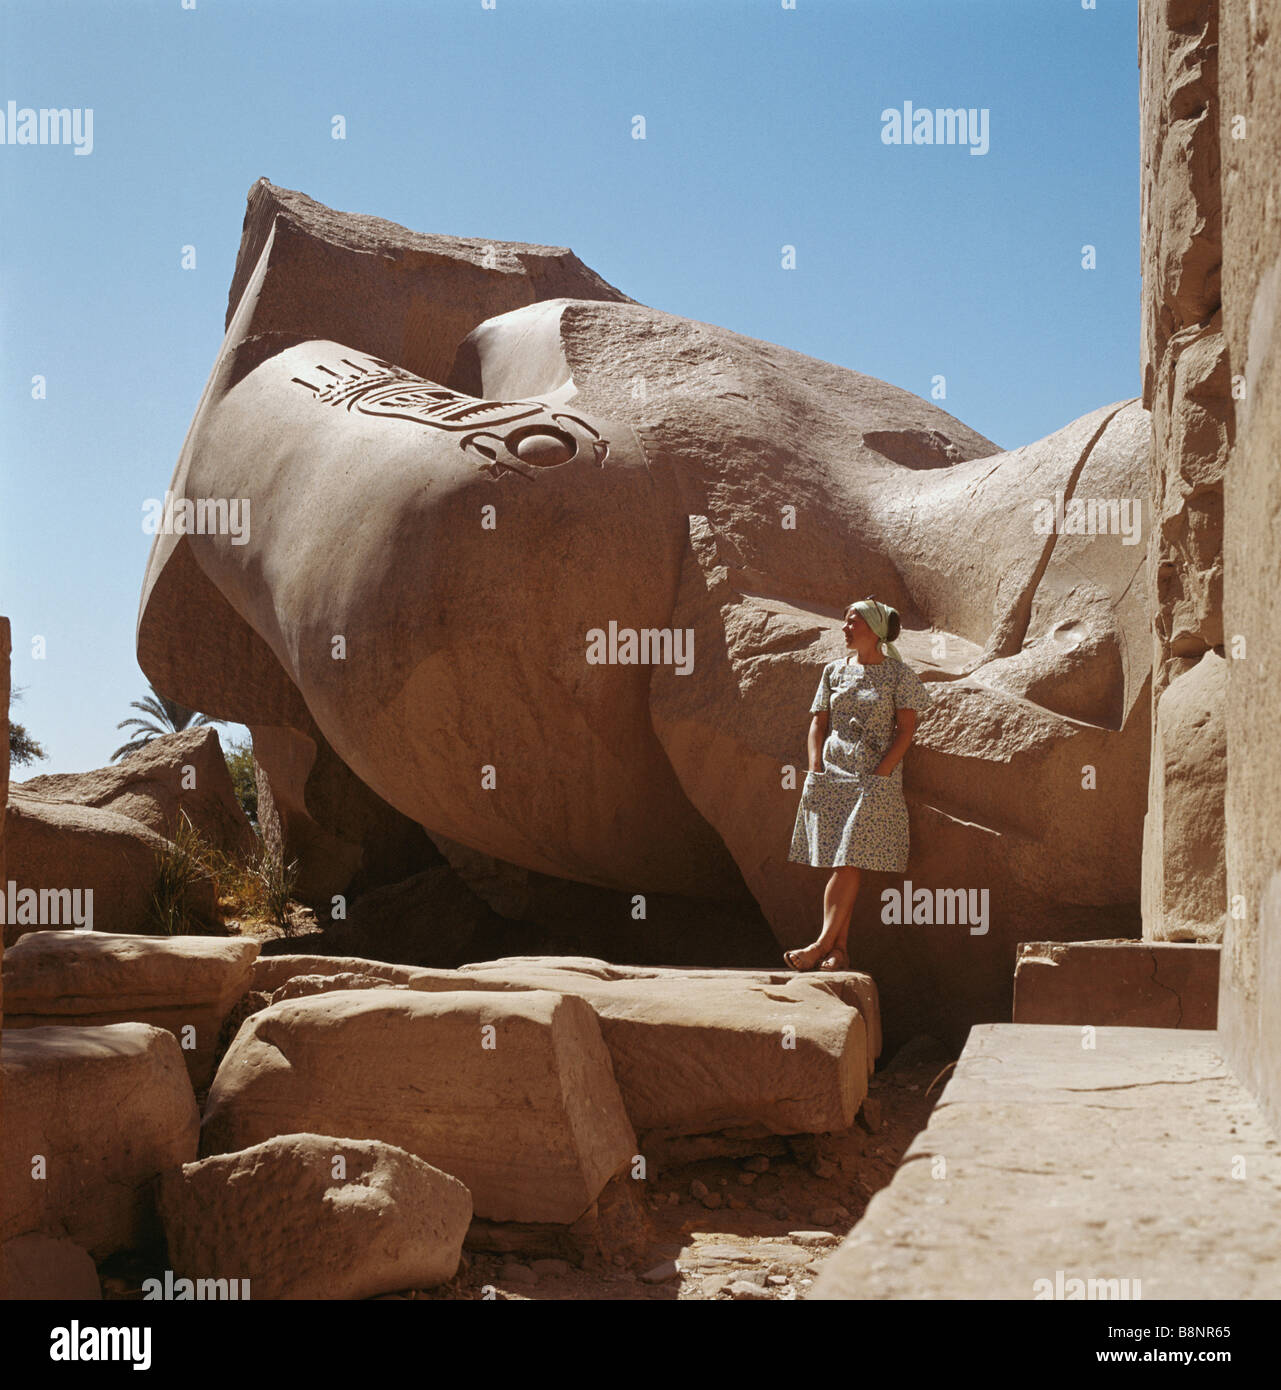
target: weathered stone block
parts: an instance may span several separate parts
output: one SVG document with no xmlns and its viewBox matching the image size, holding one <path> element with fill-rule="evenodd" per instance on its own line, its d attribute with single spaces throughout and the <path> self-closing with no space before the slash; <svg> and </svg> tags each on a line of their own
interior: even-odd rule
<svg viewBox="0 0 1281 1390">
<path fill-rule="evenodd" d="M 583 1214 L 611 1177 L 629 1163 L 637 1148 L 595 1014 L 583 1000 L 544 991 L 426 993 L 399 988 L 330 993 L 277 1003 L 247 1019 L 220 1065 L 208 1098 L 201 1144 L 202 1155 L 233 1152 L 282 1133 L 315 1133 L 381 1140 L 405 1149 L 458 1178 L 472 1191 L 477 1216 L 493 1220 L 571 1223 Z"/>
<path fill-rule="evenodd" d="M 1031 942 L 1021 944 L 1015 967 L 1013 1022 L 1018 1023 L 1067 1024 L 1170 1028 L 1213 1029 L 1216 1025 L 1219 984 L 1219 946 L 1215 944 L 1119 941 L 1067 943 Z"/>
</svg>

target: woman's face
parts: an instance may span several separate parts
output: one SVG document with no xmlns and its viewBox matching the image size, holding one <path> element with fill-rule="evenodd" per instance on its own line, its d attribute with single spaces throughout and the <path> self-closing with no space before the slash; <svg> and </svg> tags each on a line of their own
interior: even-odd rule
<svg viewBox="0 0 1281 1390">
<path fill-rule="evenodd" d="M 858 612 L 851 609 L 846 612 L 843 630 L 847 645 L 855 645 L 865 637 L 873 635 L 870 627 Z"/>
</svg>

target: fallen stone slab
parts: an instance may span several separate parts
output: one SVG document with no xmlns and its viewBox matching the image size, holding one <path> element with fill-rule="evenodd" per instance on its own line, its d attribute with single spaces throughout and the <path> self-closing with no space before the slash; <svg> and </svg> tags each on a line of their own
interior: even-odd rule
<svg viewBox="0 0 1281 1390">
<path fill-rule="evenodd" d="M 29 779 L 13 788 L 18 794 L 48 803 L 66 803 L 107 810 L 134 819 L 165 838 L 173 838 L 183 815 L 208 843 L 230 853 L 250 855 L 255 847 L 255 834 L 236 796 L 216 728 L 204 725 L 157 737 L 116 764 L 82 773 L 45 775 Z"/>
<path fill-rule="evenodd" d="M 390 988 L 334 992 L 274 1004 L 245 1020 L 219 1068 L 208 1097 L 201 1143 L 202 1156 L 237 1151 L 283 1133 L 316 1133 L 381 1140 L 406 1150 L 460 1179 L 472 1191 L 476 1216 L 498 1222 L 572 1223 L 586 1212 L 612 1176 L 630 1164 L 637 1149 L 595 1014 L 582 1000 L 545 991 L 428 993 Z"/>
<path fill-rule="evenodd" d="M 856 971 L 794 971 L 789 968 L 772 969 L 689 967 L 650 967 L 613 964 L 589 957 L 535 957 L 509 957 L 504 961 L 460 967 L 464 972 L 511 962 L 544 961 L 568 969 L 606 969 L 612 978 L 643 979 L 667 978 L 699 980 L 705 979 L 754 985 L 775 986 L 797 983 L 832 994 L 860 1012 L 865 1022 L 870 1075 L 882 1051 L 881 1013 L 877 988 L 871 975 Z"/>
<path fill-rule="evenodd" d="M 461 974 L 518 967 L 547 967 L 595 976 L 607 980 L 653 980 L 657 979 L 702 980 L 764 986 L 801 984 L 835 996 L 861 1013 L 865 1024 L 870 1075 L 882 1051 L 881 1015 L 877 987 L 871 975 L 854 971 L 827 972 L 819 971 L 796 972 L 790 969 L 765 970 L 733 967 L 651 967 L 616 964 L 592 957 L 551 956 L 511 956 L 501 960 L 464 965 L 458 968 Z"/>
<path fill-rule="evenodd" d="M 1281 1146 L 1254 1101 L 1224 1065 L 1215 1034 L 1189 1030 L 992 1024 L 975 1027 L 925 1130 L 911 1143 L 890 1185 L 874 1196 L 863 1218 L 827 1262 L 809 1297 L 823 1299 L 1253 1299 L 1281 1297 L 1275 1233 L 1281 1220 Z"/>
<path fill-rule="evenodd" d="M 586 958 L 524 957 L 467 965 L 456 971 L 421 970 L 411 978 L 413 989 L 427 991 L 478 988 L 516 991 L 547 989 L 580 997 L 595 1009 L 630 1120 L 646 1142 L 663 1143 L 668 1137 L 731 1130 L 768 1134 L 839 1131 L 850 1127 L 868 1086 L 867 1031 L 864 1016 L 824 983 L 788 975 L 777 984 L 752 972 L 681 971 L 618 966 Z"/>
<path fill-rule="evenodd" d="M 296 954 L 261 955 L 254 961 L 249 989 L 271 994 L 294 977 L 351 974 L 379 977 L 389 983 L 409 984 L 419 968 L 357 957 Z"/>
<path fill-rule="evenodd" d="M 652 978 L 658 974 L 695 979 L 715 979 L 767 986 L 802 984 L 834 995 L 848 1005 L 857 1009 L 864 1019 L 867 1043 L 868 1075 L 872 1075 L 882 1051 L 881 1013 L 877 988 L 872 976 L 863 972 L 849 971 L 832 972 L 816 971 L 796 972 L 789 969 L 759 970 L 742 968 L 666 967 L 659 971 L 644 967 L 611 967 L 623 970 L 637 978 Z"/>
<path fill-rule="evenodd" d="M 0 1249 L 0 1299 L 42 1301 L 99 1300 L 102 1296 L 98 1274 L 93 1260 L 85 1249 L 69 1239 L 31 1233 L 7 1241 Z"/>
<path fill-rule="evenodd" d="M 4 1120 L 0 1135 L 5 1200 L 0 1215 L 0 1241 L 33 1232 L 72 1239 L 98 1261 L 119 1250 L 141 1246 L 159 1233 L 152 1188 L 159 1173 L 197 1157 L 199 1114 L 181 1050 L 172 1032 L 146 1024 L 130 1022 L 103 1026 L 4 1028 L 0 1043 Z"/>
<path fill-rule="evenodd" d="M 291 977 L 268 997 L 264 997 L 264 1004 L 280 1002 L 284 1000 L 343 990 L 375 988 L 408 988 L 408 986 L 391 983 L 376 976 L 346 972 L 335 975 L 303 975 Z"/>
<path fill-rule="evenodd" d="M 1218 944 L 1119 940 L 1066 943 L 1029 941 L 1020 945 L 1015 966 L 1013 1022 L 1024 1023 L 1199 1029 L 1214 1029 L 1217 1025 L 1220 948 Z"/>
<path fill-rule="evenodd" d="M 379 1141 L 342 1139 L 311 1134 L 281 1135 L 243 1150 L 190 1163 L 161 1176 L 159 1204 L 174 1274 L 190 1279 L 248 1280 L 248 1296 L 254 1299 L 360 1299 L 405 1289 L 433 1287 L 455 1276 L 472 1212 L 471 1196 L 464 1184 L 407 1151 Z"/>
<path fill-rule="evenodd" d="M 258 943 L 252 939 L 193 936 L 156 937 L 101 932 L 43 931 L 25 934 L 4 956 L 5 1029 L 51 1026 L 97 1026 L 125 1022 L 147 1023 L 167 1029 L 178 1038 L 194 1088 L 204 1089 L 212 1078 L 218 1040 L 225 1018 L 248 988 Z"/>
<path fill-rule="evenodd" d="M 6 947 L 35 927 L 87 926 L 105 932 L 140 932 L 146 928 L 149 903 L 157 876 L 156 856 L 164 851 L 167 841 L 138 821 L 110 810 L 65 803 L 45 802 L 23 795 L 20 787 L 13 787 L 4 812 L 8 878 L 15 884 L 15 899 L 26 889 L 71 894 L 71 909 L 91 890 L 92 920 L 68 922 L 68 908 L 27 922 L 19 900 L 16 914 L 5 913 L 4 932 Z M 215 905 L 211 886 L 205 880 L 192 885 L 192 905 L 201 917 L 212 919 Z"/>
</svg>

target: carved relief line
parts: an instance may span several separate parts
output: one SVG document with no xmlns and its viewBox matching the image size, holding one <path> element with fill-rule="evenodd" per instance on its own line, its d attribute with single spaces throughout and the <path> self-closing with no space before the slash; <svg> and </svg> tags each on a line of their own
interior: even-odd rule
<svg viewBox="0 0 1281 1390">
<path fill-rule="evenodd" d="M 540 402 L 485 401 L 465 395 L 375 358 L 368 358 L 372 368 L 342 357 L 337 365 L 346 372 L 318 362 L 313 370 L 330 379 L 314 382 L 296 375 L 292 380 L 311 391 L 319 402 L 370 415 L 398 418 L 453 433 L 469 432 L 458 441 L 465 452 L 480 454 L 479 468 L 494 479 L 509 471 L 532 481 L 524 467 L 555 467 L 576 457 L 582 444 L 591 446 L 596 464 L 603 467 L 610 446 L 583 418 L 563 412 L 551 412 Z M 550 415 L 550 423 L 530 424 L 501 436 L 493 427 Z M 480 440 L 494 440 L 494 448 Z"/>
</svg>

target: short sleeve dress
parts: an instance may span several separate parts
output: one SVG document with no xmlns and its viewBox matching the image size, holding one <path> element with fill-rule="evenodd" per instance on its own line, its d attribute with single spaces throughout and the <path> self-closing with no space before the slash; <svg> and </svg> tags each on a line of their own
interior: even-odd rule
<svg viewBox="0 0 1281 1390">
<path fill-rule="evenodd" d="M 806 773 L 788 860 L 818 867 L 851 866 L 900 874 L 906 869 L 909 846 L 908 813 L 902 790 L 902 761 L 887 778 L 875 772 L 895 735 L 895 713 L 898 708 L 927 709 L 934 702 L 917 675 L 905 663 L 886 657 L 882 662 L 866 666 L 845 658 L 825 666 L 810 712 L 829 711 L 829 727 L 823 750 L 823 771 Z"/>
</svg>

